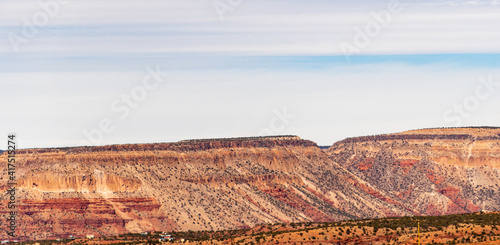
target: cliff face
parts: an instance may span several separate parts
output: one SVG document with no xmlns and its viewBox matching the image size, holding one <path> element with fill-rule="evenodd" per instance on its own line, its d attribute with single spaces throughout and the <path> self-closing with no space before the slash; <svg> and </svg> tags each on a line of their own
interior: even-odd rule
<svg viewBox="0 0 500 245">
<path fill-rule="evenodd" d="M 445 128 L 443 129 L 430 129 L 409 131 L 395 134 L 351 138 L 335 143 L 333 147 L 329 149 L 330 153 L 339 154 L 344 148 L 356 145 L 356 149 L 363 151 L 378 151 L 383 148 L 386 149 L 391 149 L 398 158 L 417 160 L 427 159 L 440 164 L 444 164 L 456 166 L 473 167 L 486 166 L 494 168 L 500 168 L 500 128 Z"/>
<path fill-rule="evenodd" d="M 476 151 L 473 146 L 471 157 L 455 156 L 452 152 L 472 137 L 478 146 L 479 136 L 494 137 L 494 133 L 466 137 L 462 133 L 453 135 L 461 139 L 447 140 L 448 134 L 428 133 L 431 137 L 413 132 L 388 136 L 384 139 L 350 139 L 337 143 L 326 151 L 321 150 L 315 143 L 292 136 L 180 141 L 175 143 L 116 145 L 108 146 L 19 150 L 16 156 L 16 171 L 19 187 L 17 194 L 19 226 L 17 232 L 21 239 L 52 238 L 90 234 L 106 236 L 130 232 L 161 230 L 213 230 L 243 228 L 265 223 L 323 221 L 333 221 L 357 218 L 469 212 L 481 209 L 499 210 L 498 190 L 499 178 L 494 151 Z M 454 166 L 437 160 L 452 154 L 456 159 L 487 159 L 489 166 L 471 167 Z M 6 191 L 7 173 L 1 172 L 0 185 Z M 9 211 L 4 197 L 0 209 L 3 214 Z M 6 154 L 0 157 L 0 164 L 6 164 Z M 486 145 L 496 143 L 495 138 L 491 138 Z M 394 139 L 409 136 L 419 139 Z M 4 233 L 1 239 L 7 238 Z"/>
<path fill-rule="evenodd" d="M 411 204 L 413 210 L 417 213 L 431 215 L 436 215 L 479 211 L 484 210 L 500 210 L 500 197 L 499 193 L 500 177 L 499 169 L 500 165 L 500 129 L 494 128 L 450 128 L 448 129 L 431 129 L 410 131 L 396 134 L 351 138 L 335 143 L 328 151 L 335 161 L 339 163 L 348 170 L 374 186 L 390 193 L 391 197 L 398 202 Z"/>
<path fill-rule="evenodd" d="M 63 195 L 52 198 L 50 193 L 45 193 L 45 197 L 34 199 L 23 199 L 21 203 L 18 207 L 19 218 L 17 232 L 21 239 L 54 239 L 59 237 L 67 238 L 71 235 L 78 237 L 85 237 L 86 234 L 93 234 L 97 236 L 108 236 L 112 234 L 116 234 L 132 232 L 140 232 L 146 230 L 151 230 L 155 227 L 172 227 L 173 222 L 160 211 L 160 206 L 156 200 L 152 198 L 132 198 L 128 197 L 120 198 L 111 198 L 103 196 L 84 196 L 68 198 Z"/>
<path fill-rule="evenodd" d="M 156 230 L 212 230 L 242 228 L 264 223 L 322 221 L 331 221 L 362 217 L 383 216 L 391 214 L 404 215 L 412 214 L 399 206 L 388 205 L 357 187 L 367 185 L 331 160 L 315 143 L 295 137 L 246 138 L 184 141 L 175 143 L 123 145 L 50 149 L 31 149 L 18 151 L 16 158 L 19 188 L 18 195 L 19 226 L 17 230 L 22 239 L 66 237 L 70 234 L 80 236 L 90 234 L 107 236 L 121 233 Z M 7 173 L 2 173 L 0 184 L 6 189 Z M 4 204 L 1 212 L 8 212 Z M 5 155 L 0 160 L 5 165 Z"/>
</svg>

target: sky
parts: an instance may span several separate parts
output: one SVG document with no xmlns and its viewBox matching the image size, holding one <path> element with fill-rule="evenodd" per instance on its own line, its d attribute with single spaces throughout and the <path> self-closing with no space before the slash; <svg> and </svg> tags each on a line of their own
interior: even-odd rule
<svg viewBox="0 0 500 245">
<path fill-rule="evenodd" d="M 170 142 L 187 139 L 280 135 L 296 135 L 324 146 L 349 137 L 397 132 L 422 128 L 469 126 L 499 126 L 500 84 L 500 0 L 481 1 L 467 0 L 406 1 L 272 0 L 3 0 L 0 5 L 0 137 L 16 134 L 18 148 L 60 147 L 67 146 Z"/>
</svg>

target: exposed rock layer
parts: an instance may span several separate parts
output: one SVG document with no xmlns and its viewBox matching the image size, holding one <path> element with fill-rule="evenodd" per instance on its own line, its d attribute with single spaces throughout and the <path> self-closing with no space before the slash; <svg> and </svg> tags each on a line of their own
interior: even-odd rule
<svg viewBox="0 0 500 245">
<path fill-rule="evenodd" d="M 408 203 L 416 213 L 431 215 L 436 215 L 478 211 L 483 210 L 495 211 L 500 209 L 499 177 L 500 157 L 500 128 L 447 128 L 445 129 L 431 129 L 410 131 L 396 134 L 351 138 L 336 143 L 327 151 L 335 160 L 352 173 L 366 181 L 376 188 L 386 191 L 395 200 L 401 203 Z"/>
</svg>

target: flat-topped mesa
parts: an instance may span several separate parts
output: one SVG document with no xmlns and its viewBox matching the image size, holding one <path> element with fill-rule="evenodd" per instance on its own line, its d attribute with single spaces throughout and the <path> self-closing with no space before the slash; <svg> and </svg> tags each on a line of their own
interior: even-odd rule
<svg viewBox="0 0 500 245">
<path fill-rule="evenodd" d="M 413 130 L 406 131 L 396 134 L 406 134 L 404 135 L 413 134 L 446 134 L 450 135 L 461 134 L 465 134 L 473 136 L 481 137 L 481 136 L 485 137 L 489 137 L 496 136 L 500 135 L 500 127 L 483 126 L 479 127 L 459 127 L 437 128 L 433 128 Z"/>
<path fill-rule="evenodd" d="M 215 149 L 226 148 L 244 148 L 263 147 L 267 148 L 280 146 L 285 147 L 294 146 L 311 147 L 318 147 L 316 143 L 308 140 L 304 140 L 297 136 L 286 135 L 286 136 L 245 137 L 235 138 L 204 139 L 188 140 L 184 140 L 173 143 L 160 143 L 138 144 L 104 145 L 106 146 L 87 146 L 75 147 L 53 148 L 27 149 L 18 150 L 16 154 L 45 153 L 52 153 L 65 152 L 69 154 L 76 154 L 86 152 L 107 152 L 130 151 L 160 151 L 164 150 L 175 151 L 195 151 Z"/>
<path fill-rule="evenodd" d="M 299 141 L 302 140 L 299 136 L 291 135 L 280 135 L 276 136 L 269 136 L 251 137 L 247 137 L 227 138 L 220 138 L 206 139 L 202 139 L 182 140 L 177 142 L 180 143 L 194 143 L 204 142 L 225 141 L 249 141 L 270 140 L 282 140 L 280 141 L 289 140 L 295 140 Z"/>
<path fill-rule="evenodd" d="M 459 128 L 437 128 L 414 130 L 406 131 L 398 133 L 356 137 L 347 138 L 341 141 L 334 143 L 336 144 L 365 142 L 370 141 L 383 141 L 406 140 L 477 140 L 500 140 L 500 128 L 496 127 L 463 127 Z"/>
<path fill-rule="evenodd" d="M 223 148 L 249 148 L 262 147 L 266 148 L 275 147 L 288 147 L 293 146 L 312 147 L 317 147 L 317 144 L 313 142 L 308 140 L 304 140 L 297 136 L 268 136 L 264 137 L 252 137 L 230 138 L 212 139 L 208 139 L 186 140 L 180 141 L 172 145 L 172 150 L 184 151 L 201 150 L 205 150 Z"/>
<path fill-rule="evenodd" d="M 407 160 L 419 160 L 426 158 L 435 162 L 445 164 L 460 166 L 481 166 L 485 165 L 491 167 L 500 168 L 500 128 L 496 127 L 463 127 L 459 128 L 437 128 L 407 131 L 399 133 L 349 138 L 335 143 L 328 151 L 335 156 L 347 150 L 359 152 L 363 151 L 370 152 L 374 154 L 380 151 L 390 149 L 398 159 L 403 157 Z"/>
</svg>

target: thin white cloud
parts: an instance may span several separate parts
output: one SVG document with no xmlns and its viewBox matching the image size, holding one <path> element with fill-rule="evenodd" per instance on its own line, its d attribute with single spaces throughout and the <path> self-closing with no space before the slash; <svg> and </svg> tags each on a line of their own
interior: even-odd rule
<svg viewBox="0 0 500 245">
<path fill-rule="evenodd" d="M 208 52 L 247 55 L 342 55 L 341 43 L 352 44 L 357 36 L 356 27 L 362 30 L 374 20 L 370 12 L 387 11 L 387 1 L 377 1 L 371 4 L 322 1 L 311 2 L 295 1 L 285 4 L 274 1 L 247 1 L 228 15 L 225 21 L 220 21 L 210 1 L 104 1 L 84 1 L 74 0 L 62 6 L 46 27 L 41 28 L 40 33 L 20 47 L 21 52 L 40 53 L 61 53 L 69 56 L 126 53 L 139 53 L 162 52 L 170 53 L 187 52 Z M 450 3 L 444 2 L 404 2 L 401 14 L 392 16 L 389 24 L 375 37 L 370 38 L 370 45 L 362 48 L 359 54 L 408 54 L 431 53 L 500 53 L 500 36 L 496 23 L 500 23 L 499 7 L 496 1 L 474 2 L 467 1 Z M 0 19 L 0 25 L 4 26 L 0 41 L 0 51 L 13 51 L 7 36 L 10 31 L 21 35 L 23 28 L 23 17 L 30 19 L 40 8 L 37 1 L 6 1 Z"/>
</svg>

